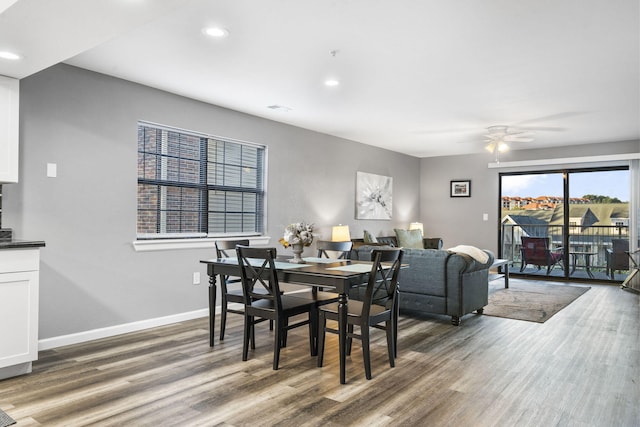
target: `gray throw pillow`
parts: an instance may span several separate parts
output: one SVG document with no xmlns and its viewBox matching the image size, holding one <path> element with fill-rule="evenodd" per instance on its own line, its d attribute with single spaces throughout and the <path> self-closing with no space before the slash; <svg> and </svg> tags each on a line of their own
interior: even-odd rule
<svg viewBox="0 0 640 427">
<path fill-rule="evenodd" d="M 411 230 L 398 229 L 394 229 L 396 236 L 398 247 L 406 248 L 419 249 L 424 249 L 421 231 L 419 229 Z"/>
<path fill-rule="evenodd" d="M 369 231 L 365 230 L 364 231 L 364 235 L 363 237 L 364 243 L 378 243 L 378 242 L 375 236 L 370 233 Z"/>
</svg>

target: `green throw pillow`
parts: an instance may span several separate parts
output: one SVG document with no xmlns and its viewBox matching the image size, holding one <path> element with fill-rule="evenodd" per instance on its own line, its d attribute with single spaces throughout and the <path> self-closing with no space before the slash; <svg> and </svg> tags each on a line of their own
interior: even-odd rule
<svg viewBox="0 0 640 427">
<path fill-rule="evenodd" d="M 424 249 L 421 231 L 419 229 L 411 230 L 398 229 L 394 229 L 396 236 L 398 247 L 407 248 Z"/>
<path fill-rule="evenodd" d="M 365 230 L 364 231 L 364 238 L 363 236 L 364 243 L 378 243 L 376 237 L 372 235 L 369 231 Z"/>
</svg>

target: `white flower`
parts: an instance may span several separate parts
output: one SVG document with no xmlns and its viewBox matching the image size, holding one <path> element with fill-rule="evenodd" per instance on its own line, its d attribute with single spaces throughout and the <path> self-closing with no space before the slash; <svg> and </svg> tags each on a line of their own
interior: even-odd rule
<svg viewBox="0 0 640 427">
<path fill-rule="evenodd" d="M 283 237 L 280 241 L 283 245 L 283 246 L 288 247 L 289 245 L 298 244 L 302 243 L 305 246 L 309 246 L 313 241 L 313 224 L 309 224 L 304 222 L 300 222 L 294 223 L 288 225 L 285 229 Z"/>
</svg>

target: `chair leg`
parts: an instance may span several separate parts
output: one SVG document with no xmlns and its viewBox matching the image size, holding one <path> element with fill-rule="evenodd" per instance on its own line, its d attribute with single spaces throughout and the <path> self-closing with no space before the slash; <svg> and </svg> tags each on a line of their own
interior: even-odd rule
<svg viewBox="0 0 640 427">
<path fill-rule="evenodd" d="M 394 344 L 395 338 L 394 333 L 393 318 L 392 320 L 386 322 L 386 333 L 388 352 L 389 362 L 391 367 L 395 367 L 395 358 L 396 354 L 395 343 Z"/>
<path fill-rule="evenodd" d="M 310 352 L 311 356 L 316 356 L 317 354 L 318 327 L 318 311 L 315 306 L 309 313 L 309 330 L 310 348 Z"/>
<path fill-rule="evenodd" d="M 244 318 L 244 324 L 243 345 L 242 360 L 247 362 L 248 358 L 248 353 L 249 343 L 252 334 L 251 331 L 253 327 L 253 317 L 245 314 Z"/>
<path fill-rule="evenodd" d="M 286 348 L 287 344 L 287 334 L 288 320 L 286 317 L 283 321 L 279 321 L 277 322 L 283 325 L 283 330 L 281 334 L 281 346 L 282 348 Z"/>
<path fill-rule="evenodd" d="M 224 340 L 225 331 L 226 327 L 227 313 L 228 304 L 227 300 L 226 295 L 223 294 L 222 297 L 221 317 L 220 326 L 220 341 Z"/>
<path fill-rule="evenodd" d="M 324 349 L 326 329 L 326 318 L 323 312 L 319 312 L 319 323 L 318 327 L 319 331 L 318 333 L 317 348 L 317 366 L 322 368 L 323 363 Z"/>
<path fill-rule="evenodd" d="M 255 323 L 252 322 L 251 327 L 250 333 L 251 341 L 251 348 L 254 349 L 256 348 L 255 339 Z"/>
<path fill-rule="evenodd" d="M 274 347 L 273 370 L 278 370 L 279 362 L 280 352 L 282 345 L 282 336 L 284 332 L 285 325 L 283 323 L 280 318 L 275 324 Z"/>
<path fill-rule="evenodd" d="M 361 336 L 363 356 L 364 365 L 365 369 L 365 374 L 368 381 L 372 378 L 371 369 L 370 350 L 369 329 L 369 325 L 361 325 Z"/>
<path fill-rule="evenodd" d="M 352 336 L 354 331 L 354 327 L 353 324 L 348 324 L 347 329 L 347 340 L 346 351 L 346 355 L 350 356 L 351 354 L 352 344 L 353 340 Z"/>
<path fill-rule="evenodd" d="M 399 310 L 399 303 L 398 296 L 396 296 L 395 311 L 394 309 L 393 317 L 394 315 L 393 321 L 394 343 L 394 358 L 397 357 L 397 352 L 398 344 L 397 346 L 398 334 Z"/>
</svg>

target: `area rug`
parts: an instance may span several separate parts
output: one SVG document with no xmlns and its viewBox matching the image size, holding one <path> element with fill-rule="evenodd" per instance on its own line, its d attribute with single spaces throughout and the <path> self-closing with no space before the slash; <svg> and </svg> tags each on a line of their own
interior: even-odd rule
<svg viewBox="0 0 640 427">
<path fill-rule="evenodd" d="M 500 289 L 490 293 L 488 305 L 484 309 L 483 314 L 490 316 L 499 317 L 543 323 L 567 306 L 591 288 L 589 287 L 562 285 L 556 285 L 538 282 L 528 283 L 513 280 L 508 289 Z"/>
<path fill-rule="evenodd" d="M 0 427 L 4 427 L 16 424 L 16 421 L 9 416 L 3 411 L 0 408 Z"/>
</svg>

